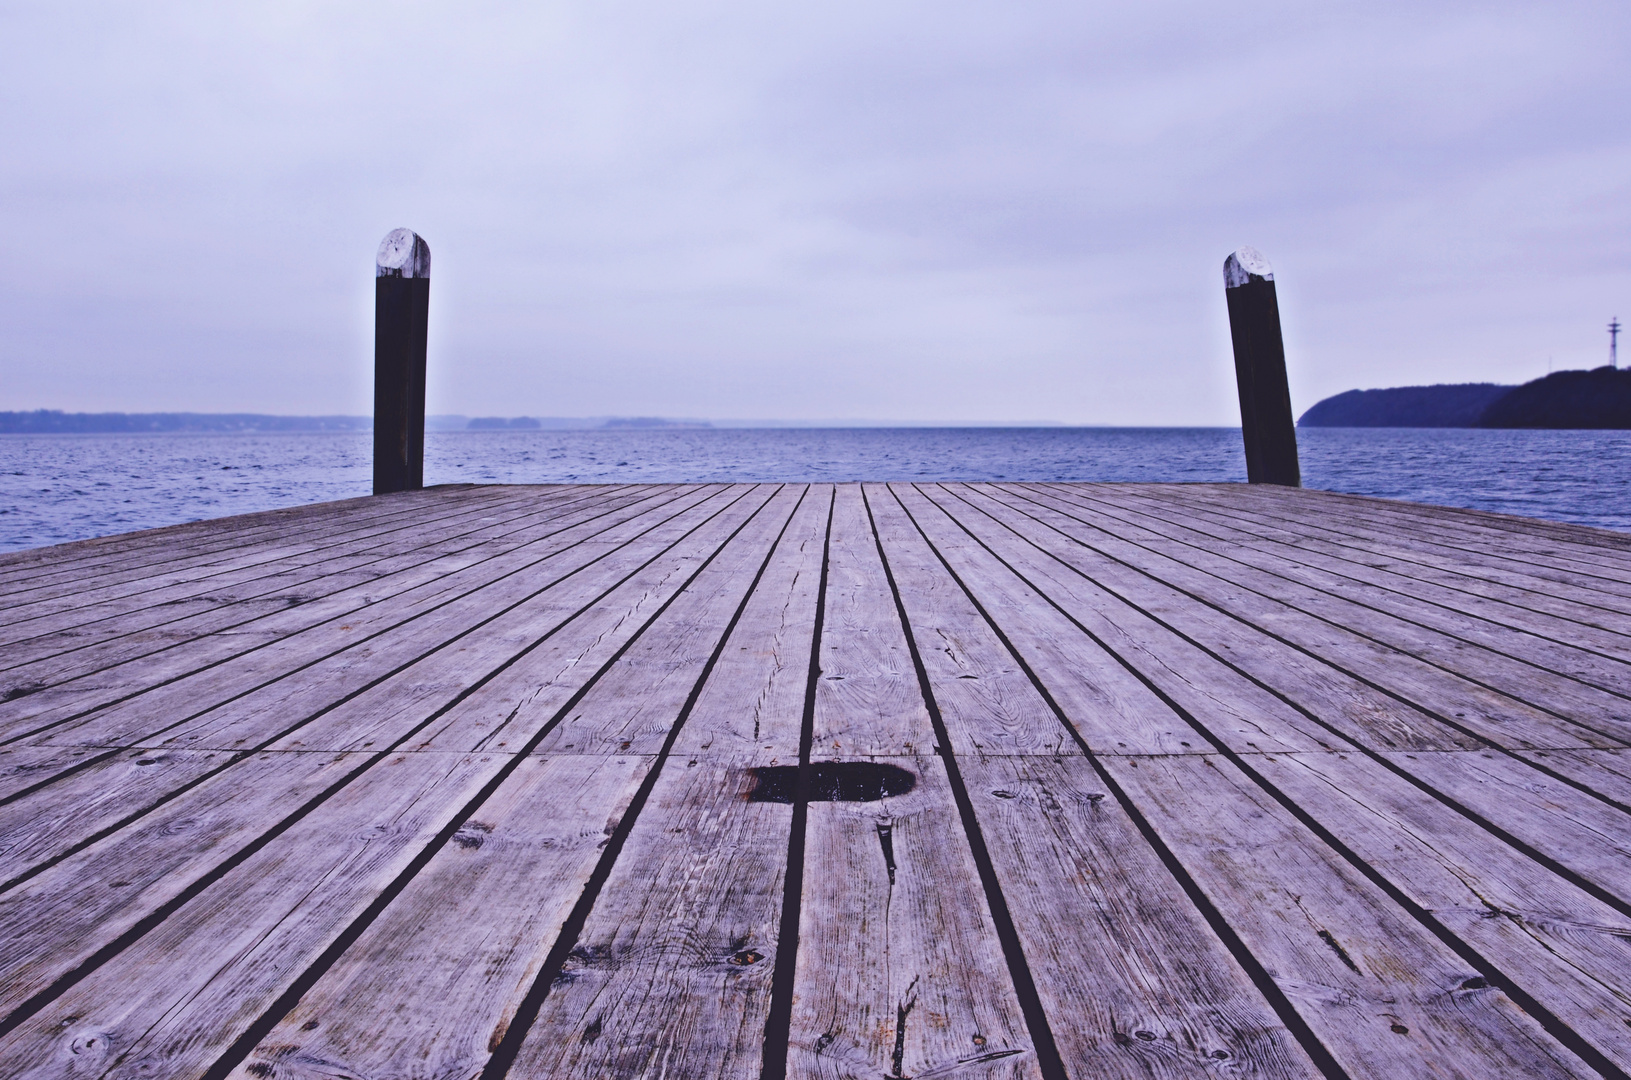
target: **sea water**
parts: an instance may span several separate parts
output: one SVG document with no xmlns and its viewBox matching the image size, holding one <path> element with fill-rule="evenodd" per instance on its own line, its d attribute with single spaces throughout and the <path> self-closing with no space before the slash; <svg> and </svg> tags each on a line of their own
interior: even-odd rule
<svg viewBox="0 0 1631 1080">
<path fill-rule="evenodd" d="M 569 431 L 428 432 L 426 483 L 478 483 L 928 480 L 1244 481 L 1245 470 L 1239 430 L 1222 428 L 867 428 L 859 429 L 629 429 Z M 371 484 L 371 436 L 363 432 L 208 435 L 158 433 L 134 435 L 0 435 L 0 552 L 151 527 L 367 494 Z M 1298 431 L 1304 486 L 1631 530 L 1631 432 L 1314 428 Z"/>
</svg>

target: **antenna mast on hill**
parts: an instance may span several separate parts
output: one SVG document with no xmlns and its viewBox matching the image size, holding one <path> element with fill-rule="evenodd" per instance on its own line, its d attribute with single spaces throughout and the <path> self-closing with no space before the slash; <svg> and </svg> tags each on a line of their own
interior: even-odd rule
<svg viewBox="0 0 1631 1080">
<path fill-rule="evenodd" d="M 1621 327 L 1616 315 L 1611 321 L 1608 328 L 1611 337 L 1610 360 L 1610 367 L 1617 370 L 1617 336 Z"/>
</svg>

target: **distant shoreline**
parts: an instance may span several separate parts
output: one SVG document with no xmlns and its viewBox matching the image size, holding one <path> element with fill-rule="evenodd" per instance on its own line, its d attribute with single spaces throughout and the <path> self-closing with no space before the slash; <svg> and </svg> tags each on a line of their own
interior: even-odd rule
<svg viewBox="0 0 1631 1080">
<path fill-rule="evenodd" d="M 77 413 L 43 410 L 0 412 L 0 434 L 134 434 L 163 433 L 240 434 L 301 433 L 365 433 L 372 430 L 371 416 L 297 416 L 233 413 Z M 609 416 L 581 418 L 545 417 L 473 417 L 443 414 L 426 416 L 427 432 L 603 431 L 808 429 L 983 428 L 1108 428 L 1114 425 L 1070 425 L 1052 421 L 921 421 L 845 419 L 799 421 L 777 420 L 705 420 L 678 418 Z"/>
<path fill-rule="evenodd" d="M 1488 383 L 1417 386 L 1349 391 L 1321 400 L 1301 415 L 1298 427 L 1378 427 L 1597 430 L 1631 430 L 1631 371 L 1604 366 L 1595 369 L 1558 371 L 1518 386 Z"/>
</svg>

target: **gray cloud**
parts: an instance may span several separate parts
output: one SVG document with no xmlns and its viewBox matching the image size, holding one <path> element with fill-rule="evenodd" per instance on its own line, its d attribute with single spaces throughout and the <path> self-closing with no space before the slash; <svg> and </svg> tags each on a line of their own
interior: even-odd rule
<svg viewBox="0 0 1631 1080">
<path fill-rule="evenodd" d="M 0 272 L 0 407 L 368 411 L 371 255 L 380 235 L 401 224 L 419 230 L 435 250 L 431 410 L 486 413 L 1033 419 L 1112 423 L 1228 423 L 1235 417 L 1219 267 L 1235 244 L 1254 243 L 1276 262 L 1298 406 L 1344 388 L 1424 381 L 1513 380 L 1602 361 L 1607 316 L 1631 314 L 1631 101 L 1621 52 L 1631 13 L 1610 4 L 1038 5 L 836 3 L 787 11 L 744 3 L 597 4 L 142 5 L 12 5 L 0 10 L 0 198 L 7 254 Z"/>
</svg>

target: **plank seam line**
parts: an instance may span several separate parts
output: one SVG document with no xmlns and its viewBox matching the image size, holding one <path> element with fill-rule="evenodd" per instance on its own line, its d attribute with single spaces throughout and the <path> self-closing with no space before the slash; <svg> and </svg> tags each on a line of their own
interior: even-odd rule
<svg viewBox="0 0 1631 1080">
<path fill-rule="evenodd" d="M 1343 674 L 1361 684 L 1435 720 L 1447 727 L 1481 744 L 1484 748 L 1498 752 L 1537 770 L 1554 779 L 1622 812 L 1631 813 L 1631 808 L 1606 794 L 1595 790 L 1578 781 L 1521 757 L 1517 753 L 1434 709 L 1416 702 L 1305 647 L 1284 638 L 1187 591 L 1172 585 L 1133 564 L 1106 554 L 1073 538 L 1018 507 L 993 499 L 998 504 L 1009 508 L 1097 554 L 1132 570 L 1164 587 L 1188 598 L 1283 645 Z M 1022 539 L 1026 543 L 1035 548 L 1119 601 L 1137 610 L 1198 648 L 1206 648 L 1159 619 L 1054 553 L 1041 546 L 979 508 L 969 504 L 974 509 Z M 1291 699 L 1259 680 L 1253 680 L 1304 715 L 1328 727 L 1316 717 Z M 1537 710 L 1603 735 L 1607 739 L 1618 741 L 1616 737 L 1600 732 L 1586 724 L 1535 706 Z M 1253 678 L 1225 659 L 1224 662 L 1247 678 Z M 942 489 L 961 501 L 968 502 L 947 489 Z M 1625 743 L 1621 742 L 1617 748 L 1624 748 Z"/>
<path fill-rule="evenodd" d="M 48 563 L 50 549 L 71 548 L 68 557 L 81 564 L 109 558 L 138 558 L 154 549 L 173 547 L 178 535 L 182 544 L 199 544 L 202 553 L 248 546 L 232 539 L 288 524 L 299 517 L 316 518 L 326 527 L 330 522 L 362 511 L 383 519 L 401 512 L 412 512 L 417 502 L 398 510 L 384 503 L 397 501 L 365 496 L 344 498 L 153 527 L 0 553 L 0 576 L 13 575 L 12 580 L 26 580 L 30 571 L 38 571 Z M 455 497 L 472 497 L 480 493 L 481 485 L 437 485 L 435 489 L 445 488 Z M 221 548 L 209 548 L 208 543 L 212 536 L 227 540 Z"/>
<path fill-rule="evenodd" d="M 237 597 L 224 603 L 217 603 L 204 611 L 193 612 L 106 637 L 99 640 L 71 646 L 52 653 L 47 653 L 1 668 L 1 672 L 61 658 L 83 650 L 105 646 L 142 632 L 148 632 L 211 612 L 219 611 L 264 598 L 286 590 L 302 588 L 336 575 L 334 570 L 326 570 L 297 582 L 288 582 L 263 592 Z M 133 617 L 154 610 L 153 605 L 119 611 L 79 623 L 60 627 L 28 637 L 9 640 L 1 647 L 12 648 L 73 631 L 80 631 L 111 620 Z M 271 571 L 235 584 L 232 588 L 264 582 L 268 578 L 290 573 L 306 573 L 348 558 L 355 558 L 357 553 L 341 552 L 304 564 Z M 519 513 L 497 522 L 486 522 L 462 532 L 441 536 L 431 542 L 438 546 L 451 543 L 477 532 L 509 524 L 527 517 L 536 517 L 544 510 Z M 338 573 L 353 573 L 389 559 L 423 553 L 430 545 L 420 544 L 415 549 L 378 555 Z M 452 523 L 457 528 L 460 520 L 482 513 L 482 507 L 455 514 L 449 514 L 437 519 L 433 524 L 442 527 Z M 406 569 L 423 565 L 435 559 L 457 554 L 489 541 L 480 541 L 463 547 L 431 554 Z M 423 523 L 414 522 L 396 529 L 370 534 L 359 539 L 373 541 L 383 536 L 423 528 Z M 256 615 L 244 620 L 213 629 L 207 633 L 220 633 L 240 627 L 266 615 Z M 225 570 L 217 573 L 187 580 L 181 585 L 190 586 L 234 572 Z M 320 550 L 356 547 L 359 537 Z M 91 607 L 144 594 L 136 593 L 86 605 Z M 208 588 L 176 600 L 185 601 L 208 595 Z M 347 586 L 306 599 L 319 599 L 344 590 Z M 44 613 L 25 621 L 61 614 L 61 610 Z M 258 568 L 275 568 L 280 560 L 270 560 Z M 571 505 L 571 502 L 549 507 L 553 510 Z M 160 591 L 171 586 L 158 586 L 149 591 Z M 84 672 L 71 677 L 82 677 Z M 144 657 L 153 653 L 139 654 Z"/>
<path fill-rule="evenodd" d="M 1604 527 L 1530 517 L 1466 507 L 1454 507 L 1320 489 L 1320 496 L 1359 504 L 1365 511 L 1417 524 L 1422 510 L 1457 523 L 1467 533 L 1479 531 L 1512 537 L 1549 540 L 1553 543 L 1610 555 L 1631 555 L 1631 541 L 1622 532 Z M 1276 494 L 1253 492 L 1254 495 L 1268 494 L 1272 503 Z"/>
<path fill-rule="evenodd" d="M 1273 570 L 1257 566 L 1221 552 L 1215 552 L 1180 538 L 1157 533 L 1170 542 L 1235 564 L 1251 571 L 1284 581 L 1295 588 L 1305 589 L 1413 626 L 1511 662 L 1527 666 L 1631 702 L 1631 694 L 1566 671 L 1560 671 L 1538 661 L 1504 652 L 1492 646 L 1428 624 L 1406 615 L 1393 612 L 1322 587 L 1302 582 Z M 1589 647 L 1516 626 L 1509 625 L 1480 614 L 1464 611 L 1436 601 L 1415 597 L 1388 586 L 1365 581 L 1340 572 L 1327 570 L 1287 557 L 1264 553 L 1285 562 L 1345 579 L 1360 585 L 1399 596 L 1411 602 L 1439 608 L 1468 619 L 1484 623 L 1501 630 L 1530 637 L 1542 642 L 1577 651 L 1621 666 L 1627 663 L 1623 658 Z M 1174 558 L 1146 544 L 1111 531 L 1075 515 L 1050 506 L 1049 509 L 1081 524 L 1164 559 Z M 1252 587 L 1197 567 L 1190 567 L 1224 582 L 1336 625 L 1334 621 Z M 1154 532 L 1151 528 L 1127 520 L 1100 509 L 1100 514 L 1131 528 Z M 1380 644 L 1386 644 L 1366 635 L 1362 635 Z M 1619 633 L 1610 629 L 1604 633 Z"/>
<path fill-rule="evenodd" d="M 505 573 L 493 579 L 474 586 L 423 611 L 385 627 L 366 638 L 360 638 L 332 651 L 279 674 L 239 693 L 233 695 L 183 719 L 177 723 L 184 723 L 207 713 L 212 709 L 219 708 L 327 660 L 357 646 L 394 630 L 406 624 L 458 601 L 465 599 L 484 589 L 531 569 L 541 563 L 573 549 L 616 527 L 641 516 L 637 513 L 633 518 L 611 525 L 555 551 L 549 552 L 527 564 Z M 194 669 L 143 687 L 121 697 L 113 699 L 14 736 L 0 740 L 0 746 L 10 745 L 24 739 L 31 738 L 51 729 L 83 719 L 185 679 L 190 678 L 225 664 L 286 641 L 286 637 L 255 645 L 240 652 L 219 659 Z M 397 593 L 363 605 L 295 632 L 304 633 L 336 621 L 354 617 L 359 612 L 391 600 L 404 594 Z M 545 535 L 511 550 L 516 551 L 549 538 Z M 472 564 L 471 567 L 475 567 L 507 553 L 496 554 Z M 720 492 L 717 491 L 692 505 L 699 505 Z M 578 524 L 586 524 L 606 515 L 602 514 Z M 159 731 L 168 730 L 177 725 L 172 723 Z M 647 529 L 636 535 L 636 539 L 651 529 Z M 605 514 L 615 513 L 618 508 L 613 508 Z M 6 800 L 0 798 L 0 805 L 5 805 Z M 679 501 L 680 496 L 668 502 Z M 663 521 L 671 520 L 675 514 Z M 658 522 L 653 528 L 665 522 Z"/>
<path fill-rule="evenodd" d="M 1053 496 L 1063 502 L 1066 494 L 1075 499 L 1088 500 L 1157 521 L 1172 528 L 1193 532 L 1222 544 L 1238 545 L 1271 557 L 1313 570 L 1370 584 L 1340 571 L 1332 570 L 1279 553 L 1278 549 L 1298 550 L 1293 542 L 1257 536 L 1249 543 L 1211 533 L 1197 525 L 1172 520 L 1153 511 L 1126 507 L 1108 500 L 1074 492 L 1067 492 Z M 1447 566 L 1439 566 L 1403 556 L 1394 549 L 1369 549 L 1320 537 L 1320 542 L 1366 554 L 1393 559 L 1398 562 L 1430 569 L 1492 586 L 1627 618 L 1630 613 L 1583 600 L 1479 576 Z M 1463 586 L 1453 585 L 1393 569 L 1373 566 L 1357 558 L 1341 555 L 1327 555 L 1330 559 L 1353 566 L 1366 568 L 1481 601 L 1526 610 L 1520 602 L 1475 592 Z M 1205 504 L 1200 507 L 1171 498 L 1165 494 L 1140 491 L 1137 497 L 1147 500 L 1166 512 L 1204 515 L 1209 512 Z M 1572 616 L 1543 611 L 1547 617 L 1617 636 L 1631 638 L 1631 632 Z M 1453 607 L 1439 602 L 1415 597 L 1388 586 L 1376 586 L 1403 596 L 1511 629 L 1517 629 L 1472 611 Z M 1051 494 L 1061 486 L 1053 484 L 993 485 L 998 490 L 1045 490 Z M 1253 518 L 1234 519 L 1256 525 L 1263 523 Z M 1175 537 L 1167 537 L 1177 543 L 1189 543 Z M 1562 640 L 1535 634 L 1545 640 Z M 1228 526 L 1239 531 L 1250 531 L 1237 526 Z M 1277 550 L 1270 550 L 1264 545 L 1271 545 Z M 1148 527 L 1125 522 L 1139 528 Z"/>
<path fill-rule="evenodd" d="M 409 660 L 350 693 L 278 732 L 254 747 L 237 752 L 223 764 L 166 793 L 152 803 L 101 829 L 54 856 L 22 872 L 0 885 L 0 894 L 8 891 L 51 868 L 66 859 L 218 775 L 233 765 L 256 753 L 379 685 L 436 652 L 441 650 L 496 619 L 578 572 L 573 571 L 482 621 L 420 655 Z M 615 582 L 606 590 L 572 613 L 527 647 L 520 655 L 524 655 L 564 628 L 590 608 L 721 513 L 745 496 L 746 491 L 696 525 L 691 529 Z M 108 760 L 129 747 L 125 747 L 78 763 L 54 777 L 28 790 L 32 792 L 49 783 L 101 761 Z M 484 685 L 486 680 L 515 661 L 519 657 L 512 657 L 475 686 Z M 458 703 L 466 694 L 456 698 L 434 714 L 427 723 Z M 394 752 L 404 741 L 399 740 L 381 753 Z M 415 734 L 425 726 L 421 725 L 409 734 Z M 593 561 L 578 570 L 592 566 Z M 651 528 L 660 527 L 661 522 Z"/>
<path fill-rule="evenodd" d="M 49 571 L 64 578 L 25 589 L 19 589 L 0 594 L 0 604 L 25 607 L 56 600 L 78 601 L 87 591 L 112 589 L 127 585 L 139 586 L 115 600 L 138 596 L 167 586 L 143 587 L 153 575 L 135 573 L 157 566 L 164 575 L 196 570 L 205 572 L 179 583 L 204 581 L 234 572 L 234 566 L 221 567 L 234 556 L 259 558 L 236 570 L 264 570 L 286 560 L 317 556 L 338 547 L 353 546 L 373 536 L 388 535 L 415 527 L 414 515 L 425 508 L 408 507 L 349 523 L 342 519 L 320 524 L 291 541 L 275 535 L 259 543 L 241 545 L 215 553 L 229 557 L 205 562 L 185 551 L 170 551 L 148 563 L 109 568 L 90 576 L 74 577 L 72 564 Z M 452 521 L 485 511 L 501 500 L 494 498 L 479 504 L 455 504 L 441 509 L 433 521 Z M 60 595 L 15 601 L 24 594 L 55 589 Z M 70 604 L 47 614 L 76 610 L 91 604 Z M 281 538 L 295 549 L 277 553 Z M 97 586 L 93 583 L 104 578 L 121 578 Z M 32 616 L 20 622 L 32 621 L 41 616 Z"/>
<path fill-rule="evenodd" d="M 1012 641 L 936 545 L 892 488 L 892 495 L 936 557 L 1018 665 L 1107 788 L 1197 910 L 1288 1031 L 1324 1075 L 1332 1080 L 1346 1080 L 1346 1072 L 1251 951 L 1116 779 L 1104 767 L 1098 756 Z M 962 527 L 949 512 L 947 518 Z M 1082 631 L 1097 642 L 1089 630 Z M 1009 565 L 992 553 L 1005 567 Z"/>
<path fill-rule="evenodd" d="M 31 550 L 37 557 L 29 573 L 15 574 L 0 583 L 0 600 L 62 583 L 56 582 L 26 583 L 80 569 L 105 567 L 96 577 L 173 562 L 175 543 L 155 535 L 176 526 L 164 527 L 96 538 L 88 542 L 113 542 L 146 533 L 150 536 L 138 545 L 116 552 L 75 553 L 60 561 L 49 559 L 50 549 L 86 541 L 70 541 L 65 545 L 49 545 Z M 231 515 L 226 518 L 210 519 L 183 524 L 201 530 L 201 534 L 190 539 L 198 545 L 188 555 L 203 561 L 217 555 L 246 550 L 276 539 L 276 534 L 256 539 L 232 533 L 230 522 L 245 515 Z M 418 506 L 372 507 L 363 499 L 363 505 L 344 509 L 334 508 L 309 513 L 319 537 L 345 530 L 345 517 L 366 513 L 366 523 L 352 528 L 366 528 L 368 522 L 385 522 L 414 513 Z M 273 522 L 247 527 L 257 532 L 272 532 L 273 528 L 299 523 L 294 521 Z M 284 508 L 291 518 L 311 509 L 309 505 Z M 211 531 L 226 542 L 211 545 Z M 162 552 L 166 556 L 146 562 L 137 561 Z"/>
<path fill-rule="evenodd" d="M 182 679 L 187 678 L 276 644 L 293 635 L 315 629 L 340 619 L 350 618 L 381 603 L 385 603 L 406 593 L 436 583 L 433 581 L 426 581 L 387 596 L 361 604 L 338 615 L 303 627 L 280 638 L 257 645 L 144 687 L 137 691 L 84 709 L 26 732 L 0 740 L 0 746 L 7 745 L 30 737 L 55 726 L 81 719 Z M 589 524 L 606 516 L 646 501 L 642 498 L 619 503 L 600 513 L 535 537 L 530 540 L 515 542 L 510 546 L 453 571 L 449 575 L 472 570 L 496 559 L 522 550 L 534 544 L 540 543 L 575 528 Z M 198 635 L 133 656 L 113 660 L 100 667 L 79 671 L 38 689 L 56 689 L 126 665 L 140 662 L 170 650 L 196 644 L 210 635 Z M 440 559 L 453 557 L 482 545 L 483 541 L 476 541 L 461 548 L 436 554 L 372 580 L 366 585 L 376 585 L 395 575 L 415 571 Z M 231 626 L 220 628 L 210 633 L 219 633 L 245 625 L 251 622 L 284 614 L 288 609 L 277 612 L 270 612 Z M 312 598 L 314 600 L 321 600 L 361 586 L 349 586 Z M 546 559 L 570 549 L 578 544 L 571 544 L 542 558 Z M 484 586 L 476 586 L 460 595 L 466 595 Z M 91 643 L 90 647 L 119 639 L 111 638 L 102 643 Z M 26 723 L 29 718 L 18 718 L 17 723 Z M 52 657 L 42 657 L 39 661 L 48 661 Z M 592 539 L 598 532 L 584 539 Z M 502 576 L 492 581 L 503 580 Z"/>
<path fill-rule="evenodd" d="M 579 938 L 596 901 L 655 786 L 681 732 L 736 627 L 810 489 L 805 485 L 729 620 L 634 795 L 609 838 L 574 907 L 565 920 L 545 960 L 512 1017 L 498 1046 L 494 1049 L 480 1075 L 480 1080 L 503 1080 L 509 1073 L 549 994 Z"/>
<path fill-rule="evenodd" d="M 922 658 L 866 492 L 864 484 L 861 488 L 862 500 L 918 680 L 920 693 L 932 723 L 938 749 L 987 901 L 987 906 L 1007 963 L 1018 1002 L 1036 1053 L 1038 1065 L 1045 1080 L 1066 1080 L 1067 1074 L 988 849 Z"/>
<path fill-rule="evenodd" d="M 1631 903 L 1587 878 L 1499 826 L 1468 806 L 1322 719 L 1316 714 L 1288 696 L 1141 606 L 1078 569 L 1071 566 L 1073 572 L 1241 677 L 1259 687 L 1358 752 L 1566 881 L 1630 918 Z M 1521 764 L 1549 774 L 1548 770 L 1498 746 L 1492 746 Z M 1617 809 L 1622 809 L 1617 802 L 1601 795 L 1600 800 Z M 1032 543 L 1040 552 L 1047 550 Z"/>
<path fill-rule="evenodd" d="M 1359 551 L 1368 550 L 1341 538 L 1342 534 L 1328 528 L 1308 522 L 1300 518 L 1269 511 L 1255 511 L 1260 517 L 1242 517 L 1238 511 L 1229 511 L 1219 508 L 1211 511 L 1218 516 L 1258 524 L 1265 522 L 1280 522 L 1286 531 L 1313 530 L 1331 534 L 1336 539 L 1326 539 L 1329 543 Z M 1474 555 L 1512 565 L 1509 569 L 1525 577 L 1533 578 L 1533 564 L 1526 563 L 1515 557 L 1486 549 L 1459 546 L 1412 533 L 1411 538 L 1424 546 L 1443 549 L 1447 558 L 1453 558 L 1459 555 Z M 1424 522 L 1407 514 L 1400 514 L 1389 504 L 1390 500 L 1375 500 L 1373 504 L 1365 506 L 1364 510 L 1375 511 L 1375 503 L 1382 503 L 1385 511 L 1414 527 L 1421 527 Z M 1611 576 L 1607 573 L 1592 573 L 1584 571 L 1568 571 L 1584 577 L 1597 579 L 1623 585 L 1627 583 L 1623 578 Z M 1493 580 L 1460 571 L 1450 570 L 1450 572 L 1480 580 L 1488 581 Z M 1605 571 L 1613 568 L 1600 563 L 1586 561 L 1584 565 L 1595 566 Z M 1418 559 L 1401 559 L 1414 565 L 1433 566 Z M 1341 493 L 1320 491 L 1320 497 L 1337 496 Z M 1540 590 L 1517 586 L 1512 586 L 1545 595 L 1551 595 Z M 1575 562 L 1575 557 L 1565 553 L 1561 556 Z M 1443 510 L 1452 508 L 1428 507 L 1433 510 Z M 1205 505 L 1214 506 L 1209 499 Z M 1600 608 L 1607 611 L 1615 611 L 1611 608 Z"/>
<path fill-rule="evenodd" d="M 1541 540 L 1578 549 L 1581 554 L 1623 555 L 1631 553 L 1624 533 L 1609 528 L 1463 507 L 1449 506 L 1327 490 L 1305 489 L 1321 498 L 1352 503 L 1369 516 L 1392 519 L 1419 526 L 1424 518 L 1435 518 L 1455 524 L 1469 543 L 1477 543 L 1482 536 Z M 1251 491 L 1247 498 L 1262 504 L 1274 504 L 1281 493 Z M 1229 487 L 1244 489 L 1244 484 L 1207 484 L 1212 488 Z M 1286 514 L 1284 509 L 1276 508 L 1275 513 Z"/>
<path fill-rule="evenodd" d="M 274 547 L 279 537 L 275 535 L 264 539 L 194 553 L 166 551 L 150 562 L 112 566 L 88 577 L 46 582 L 27 588 L 9 590 L 0 595 L 0 601 L 10 605 L 15 598 L 46 589 L 70 587 L 76 597 L 96 580 L 150 568 L 170 566 L 180 560 L 195 562 L 197 569 L 208 569 L 224 561 L 214 556 L 231 557 L 234 553 L 251 552 L 258 547 Z M 305 548 L 298 555 L 313 554 L 365 538 L 369 528 L 388 524 L 403 517 L 411 520 L 404 528 L 412 527 L 413 514 L 424 511 L 420 506 L 409 506 L 370 516 L 365 522 L 348 524 L 337 512 L 333 521 L 320 524 L 315 534 L 306 536 L 303 542 L 310 544 L 315 540 L 342 538 L 331 544 L 319 544 Z M 471 507 L 449 509 L 440 516 L 444 519 L 478 512 L 503 498 L 494 496 Z M 38 576 L 62 575 L 67 578 L 73 570 L 73 563 L 58 567 L 54 566 Z M 291 555 L 271 556 L 255 566 L 267 566 Z M 203 576 L 202 580 L 232 571 L 218 570 Z M 31 605 L 48 598 L 22 601 Z M 126 582 L 113 582 L 100 587 L 112 587 Z M 384 534 L 401 529 L 384 529 Z M 138 590 L 133 596 L 150 590 Z"/>
<path fill-rule="evenodd" d="M 760 1080 L 785 1080 L 790 1049 L 791 1018 L 796 979 L 809 802 L 812 784 L 810 763 L 813 747 L 814 716 L 820 675 L 820 652 L 824 628 L 827 585 L 829 579 L 830 549 L 837 487 L 830 491 L 804 698 L 801 717 L 798 765 L 783 880 L 783 894 L 777 933 L 777 944 L 771 982 L 771 1000 L 767 1011 Z"/>
<path fill-rule="evenodd" d="M 1402 646 L 1390 643 L 1371 634 L 1343 624 L 1334 619 L 1203 568 L 1191 566 L 1191 570 L 1337 629 L 1503 697 L 1615 741 L 1623 746 L 1631 745 L 1625 736 L 1611 733 L 1548 706 L 1527 700 L 1514 691 L 1503 689 L 1471 674 L 1454 669 Z M 1261 629 L 1244 617 L 1230 612 L 1218 604 L 1162 580 L 1153 573 L 1063 531 L 1010 504 L 1003 503 L 1046 526 L 1072 542 L 1096 554 L 1126 566 L 1246 625 Z M 1627 698 L 1625 694 L 1603 688 L 1533 662 L 1499 652 L 1493 648 L 1460 638 L 1447 632 L 1427 628 L 1436 634 L 1457 641 L 1501 659 L 1531 667 L 1616 697 Z M 1023 500 L 1161 559 L 1183 565 L 1180 560 L 1024 495 L 1017 495 Z M 1413 620 L 1380 612 L 1379 613 L 1411 625 Z M 1369 607 L 1356 601 L 1350 601 L 1357 606 Z"/>
<path fill-rule="evenodd" d="M 288 726 L 255 746 L 232 752 L 233 756 L 221 767 L 197 778 L 191 783 L 150 805 L 132 813 L 119 822 L 104 829 L 70 849 L 61 853 L 48 862 L 32 868 L 20 875 L 0 884 L 0 893 L 7 891 L 28 878 L 46 869 L 98 839 L 127 824 L 177 795 L 183 793 L 227 767 L 248 756 L 262 751 L 277 741 L 287 736 L 358 696 L 371 690 L 381 683 L 451 644 L 477 631 L 491 622 L 591 566 L 613 553 L 613 549 L 548 583 L 511 605 L 476 623 L 386 672 L 358 688 Z M 288 671 L 224 700 L 133 740 L 125 740 L 123 744 L 105 753 L 87 757 L 33 784 L 0 798 L 0 807 L 6 806 L 35 794 L 49 786 L 115 757 L 121 752 L 151 741 L 165 732 L 185 724 L 284 679 L 295 675 L 332 657 L 396 629 L 407 623 L 467 597 L 487 586 L 482 585 L 434 606 L 416 615 L 379 630 L 374 634 L 351 642 L 343 648 Z M 706 502 L 706 498 L 650 526 L 633 537 L 621 547 L 693 508 Z M 656 558 L 684 539 L 716 515 L 711 515 L 691 530 L 657 553 Z M 553 556 L 577 546 L 573 544 L 541 559 L 536 560 L 521 569 L 529 569 Z M 582 543 L 600 534 L 596 533 L 577 543 Z M 715 514 L 734 504 L 734 499 Z M 575 613 L 565 621 L 569 622 L 580 613 Z M 502 577 L 486 584 L 492 584 L 503 579 Z M 643 563 L 635 572 L 647 565 Z M 345 615 L 336 618 L 350 617 Z"/>
<path fill-rule="evenodd" d="M 1421 925 L 1534 1018 L 1554 1039 L 1605 1077 L 1627 1080 L 1627 1074 L 1492 963 L 1356 853 L 1302 807 L 1261 774 L 1136 667 L 1067 612 L 970 532 L 970 536 L 1012 573 L 1051 605 L 1153 693 L 1256 785 Z"/>
<path fill-rule="evenodd" d="M 364 763 L 341 778 L 281 820 L 269 830 L 225 859 L 122 934 L 20 1005 L 0 1021 L 0 1038 L 7 1034 L 80 981 L 161 923 L 172 914 L 261 850 L 314 809 L 359 777 L 371 767 L 394 753 L 396 749 L 534 650 L 554 633 L 557 627 L 522 650 L 407 732 L 390 746 L 371 755 Z M 645 631 L 683 591 L 683 585 L 631 637 L 546 724 L 544 732 L 538 736 L 539 741 L 577 703 L 610 667 Z M 536 743 L 535 741 L 517 753 L 500 769 L 513 771 Z M 595 597 L 572 617 L 593 606 L 601 597 Z M 757 510 L 736 528 L 738 532 L 757 514 Z M 716 549 L 715 553 L 730 541 L 728 536 Z M 743 492 L 730 505 L 745 497 L 748 492 Z M 419 865 L 416 861 L 410 869 L 416 873 Z M 455 829 L 445 831 L 449 838 Z M 685 584 L 695 579 L 694 573 Z M 472 813 L 475 807 L 471 806 L 466 809 Z"/>
</svg>

